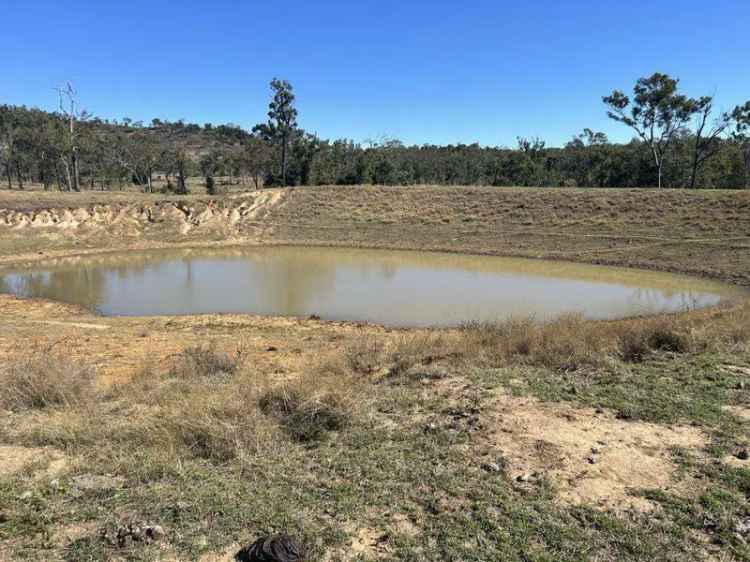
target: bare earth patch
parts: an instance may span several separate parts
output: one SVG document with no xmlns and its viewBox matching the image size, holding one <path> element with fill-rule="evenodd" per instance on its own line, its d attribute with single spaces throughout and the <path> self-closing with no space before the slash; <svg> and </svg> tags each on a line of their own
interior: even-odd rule
<svg viewBox="0 0 750 562">
<path fill-rule="evenodd" d="M 750 421 L 750 407 L 746 406 L 724 406 L 722 409 L 727 412 L 742 420 Z"/>
<path fill-rule="evenodd" d="M 631 509 L 648 512 L 655 506 L 646 499 L 630 495 L 629 490 L 655 488 L 680 493 L 686 482 L 677 480 L 670 450 L 676 448 L 699 450 L 707 444 L 707 437 L 698 428 L 677 426 L 669 427 L 648 423 L 619 420 L 609 413 L 586 409 L 577 409 L 565 404 L 542 403 L 532 398 L 501 395 L 496 400 L 488 423 L 495 446 L 502 450 L 510 476 L 521 481 L 545 478 L 556 486 L 561 502 L 574 505 L 584 504 L 616 511 Z"/>
<path fill-rule="evenodd" d="M 33 448 L 14 446 L 0 445 L 0 477 L 7 477 L 22 471 L 26 466 L 42 462 L 46 462 L 51 473 L 59 472 L 65 462 L 60 456 L 58 452 L 42 448 Z"/>
</svg>

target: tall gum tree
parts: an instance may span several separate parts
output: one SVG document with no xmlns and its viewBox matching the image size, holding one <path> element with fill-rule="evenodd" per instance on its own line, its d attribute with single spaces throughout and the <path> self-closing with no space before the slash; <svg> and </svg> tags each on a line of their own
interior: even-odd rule
<svg viewBox="0 0 750 562">
<path fill-rule="evenodd" d="M 634 87 L 632 100 L 620 90 L 615 90 L 609 95 L 602 98 L 608 109 L 607 116 L 632 128 L 640 138 L 650 149 L 658 175 L 658 188 L 662 187 L 662 173 L 664 162 L 676 134 L 688 124 L 696 110 L 694 101 L 678 93 L 678 80 L 661 73 L 655 73 L 651 76 L 639 78 Z"/>
<path fill-rule="evenodd" d="M 750 189 L 750 100 L 743 105 L 735 107 L 732 113 L 732 117 L 734 124 L 734 129 L 732 132 L 732 138 L 739 146 L 742 152 L 745 166 L 745 187 Z"/>
<path fill-rule="evenodd" d="M 269 107 L 267 123 L 256 125 L 253 130 L 265 140 L 279 146 L 280 154 L 280 174 L 282 185 L 287 186 L 287 173 L 288 155 L 290 144 L 297 132 L 297 110 L 294 106 L 295 98 L 292 85 L 288 81 L 275 78 L 269 83 L 273 95 Z"/>
</svg>

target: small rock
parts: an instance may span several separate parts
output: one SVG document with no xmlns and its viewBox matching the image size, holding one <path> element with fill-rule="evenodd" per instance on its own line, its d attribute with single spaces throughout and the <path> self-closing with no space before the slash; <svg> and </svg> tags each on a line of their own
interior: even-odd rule
<svg viewBox="0 0 750 562">
<path fill-rule="evenodd" d="M 278 348 L 274 346 L 268 346 L 266 349 L 267 352 L 274 352 L 278 350 Z"/>
<path fill-rule="evenodd" d="M 151 526 L 145 526 L 143 529 L 143 534 L 145 542 L 154 542 L 162 540 L 166 535 L 164 529 L 159 525 L 155 525 Z"/>
<path fill-rule="evenodd" d="M 124 477 L 118 476 L 90 474 L 84 474 L 71 478 L 75 487 L 80 490 L 99 490 L 117 488 L 121 487 L 125 481 Z"/>
<path fill-rule="evenodd" d="M 600 449 L 597 447 L 595 446 L 590 448 L 590 450 L 593 455 L 597 455 L 600 454 Z"/>
<path fill-rule="evenodd" d="M 606 411 L 600 406 L 597 406 L 595 410 L 595 413 L 598 414 L 602 414 Z"/>
<path fill-rule="evenodd" d="M 491 462 L 486 462 L 481 465 L 481 468 L 487 472 L 496 473 L 501 472 L 501 468 L 497 463 Z"/>
<path fill-rule="evenodd" d="M 106 528 L 100 530 L 100 534 L 104 540 L 111 544 L 120 548 L 124 548 L 138 542 L 148 543 L 159 542 L 167 536 L 164 530 L 160 525 L 141 525 L 133 523 L 128 523 L 119 527 L 112 533 Z"/>
<path fill-rule="evenodd" d="M 738 535 L 743 537 L 750 534 L 750 518 L 746 517 L 736 522 L 734 528 L 734 532 Z"/>
<path fill-rule="evenodd" d="M 745 383 L 744 381 L 740 381 L 736 384 L 735 388 L 739 390 L 741 390 L 745 388 Z"/>
<path fill-rule="evenodd" d="M 736 458 L 737 458 L 741 460 L 746 460 L 750 459 L 750 453 L 747 448 L 742 448 L 735 454 Z"/>
<path fill-rule="evenodd" d="M 526 473 L 519 475 L 516 477 L 516 481 L 519 482 L 529 482 L 532 478 L 530 474 Z"/>
<path fill-rule="evenodd" d="M 25 500 L 29 499 L 33 497 L 33 492 L 29 490 L 20 494 L 19 499 L 24 500 Z"/>
<path fill-rule="evenodd" d="M 238 562 L 300 562 L 304 560 L 305 554 L 303 546 L 294 538 L 286 534 L 276 535 L 277 536 L 262 537 L 242 549 L 236 553 L 235 558 Z"/>
<path fill-rule="evenodd" d="M 587 458 L 588 463 L 591 464 L 597 464 L 599 460 L 597 455 L 593 454 Z"/>
</svg>

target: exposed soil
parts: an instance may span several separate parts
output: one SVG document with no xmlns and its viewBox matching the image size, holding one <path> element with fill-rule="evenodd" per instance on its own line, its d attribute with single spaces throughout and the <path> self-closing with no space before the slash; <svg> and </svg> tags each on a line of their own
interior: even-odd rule
<svg viewBox="0 0 750 562">
<path fill-rule="evenodd" d="M 706 435 L 695 427 L 683 426 L 667 427 L 656 424 L 619 420 L 610 412 L 576 408 L 563 404 L 543 404 L 532 398 L 520 398 L 502 394 L 496 398 L 489 423 L 494 436 L 490 438 L 499 449 L 511 476 L 522 483 L 542 478 L 549 480 L 557 490 L 561 501 L 573 505 L 584 504 L 615 511 L 631 509 L 650 511 L 655 505 L 644 498 L 631 495 L 631 491 L 656 488 L 675 493 L 697 493 L 692 483 L 676 477 L 676 465 L 672 460 L 673 450 L 680 447 L 698 455 L 708 442 Z"/>
</svg>

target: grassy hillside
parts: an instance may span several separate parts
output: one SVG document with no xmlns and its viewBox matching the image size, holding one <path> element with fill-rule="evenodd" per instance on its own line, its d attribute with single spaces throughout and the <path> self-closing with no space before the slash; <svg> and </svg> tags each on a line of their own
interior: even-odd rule
<svg viewBox="0 0 750 562">
<path fill-rule="evenodd" d="M 18 255 L 20 248 L 54 250 L 113 248 L 136 244 L 142 247 L 165 244 L 240 243 L 294 243 L 424 249 L 551 258 L 652 268 L 709 276 L 750 285 L 750 191 L 633 190 L 427 187 L 338 187 L 298 188 L 264 191 L 275 194 L 274 203 L 229 224 L 232 209 L 253 207 L 258 192 L 237 193 L 216 200 L 200 194 L 181 198 L 127 193 L 87 193 L 74 195 L 54 193 L 0 193 L 0 211 L 27 214 L 30 220 L 43 211 L 111 206 L 114 214 L 124 211 L 131 216 L 132 229 L 112 228 L 106 221 L 65 230 L 35 228 L 31 240 L 26 230 L 0 229 L 0 253 Z M 168 213 L 164 202 L 180 202 L 194 224 L 187 232 L 176 223 L 185 213 Z M 143 208 L 158 208 L 165 220 L 144 225 Z M 222 212 L 225 218 L 207 221 L 200 218 L 207 205 Z"/>
</svg>

